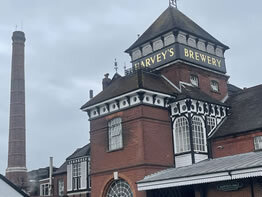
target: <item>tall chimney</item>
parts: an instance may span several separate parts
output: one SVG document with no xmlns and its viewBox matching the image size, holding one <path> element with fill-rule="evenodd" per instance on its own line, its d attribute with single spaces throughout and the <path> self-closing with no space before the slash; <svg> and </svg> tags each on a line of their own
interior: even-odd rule
<svg viewBox="0 0 262 197">
<path fill-rule="evenodd" d="M 26 156 L 26 144 L 25 106 L 25 91 L 24 68 L 24 56 L 25 36 L 24 32 L 18 31 L 14 31 L 12 38 L 13 43 L 12 52 L 12 57 L 11 80 L 10 108 L 9 131 L 8 158 L 8 166 L 6 170 L 6 177 L 12 182 L 22 189 L 27 189 L 27 179 Z"/>
</svg>

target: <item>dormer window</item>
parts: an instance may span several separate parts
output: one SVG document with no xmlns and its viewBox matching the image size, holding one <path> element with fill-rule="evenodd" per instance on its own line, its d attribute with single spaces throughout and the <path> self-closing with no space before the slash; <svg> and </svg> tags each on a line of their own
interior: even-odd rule
<svg viewBox="0 0 262 197">
<path fill-rule="evenodd" d="M 211 85 L 210 83 L 211 87 L 211 90 L 215 92 L 219 92 L 219 85 L 217 81 L 213 80 L 211 80 Z"/>
<path fill-rule="evenodd" d="M 122 130 L 122 122 L 121 118 L 114 118 L 108 122 L 108 145 L 109 151 L 111 151 L 119 149 L 123 147 Z"/>
<path fill-rule="evenodd" d="M 199 87 L 199 80 L 197 75 L 195 75 L 191 74 L 190 77 L 190 82 L 193 86 L 198 87 Z"/>
<path fill-rule="evenodd" d="M 258 136 L 254 137 L 254 144 L 255 150 L 262 150 L 262 136 Z"/>
</svg>

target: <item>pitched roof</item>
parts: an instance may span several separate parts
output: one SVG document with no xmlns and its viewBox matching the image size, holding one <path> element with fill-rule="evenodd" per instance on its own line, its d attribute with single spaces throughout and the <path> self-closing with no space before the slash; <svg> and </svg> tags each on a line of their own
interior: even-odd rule
<svg viewBox="0 0 262 197">
<path fill-rule="evenodd" d="M 232 84 L 227 84 L 228 89 L 228 93 L 230 97 L 231 95 L 240 91 L 242 91 L 242 89 Z"/>
<path fill-rule="evenodd" d="M 226 103 L 231 106 L 231 113 L 226 120 L 216 132 L 213 137 L 219 137 L 236 134 L 244 132 L 258 129 L 262 129 L 262 107 L 261 103 L 262 99 L 262 84 L 254 87 L 245 89 L 234 94 L 230 96 Z"/>
<path fill-rule="evenodd" d="M 108 87 L 101 92 L 92 99 L 90 100 L 84 105 L 80 108 L 82 109 L 110 99 L 127 93 L 141 88 L 162 93 L 168 94 L 172 94 L 178 93 L 178 91 L 165 81 L 160 75 L 155 75 L 157 74 L 147 72 L 142 70 L 138 70 L 138 71 L 130 75 L 115 78 Z"/>
<path fill-rule="evenodd" d="M 213 159 L 203 161 L 189 166 L 176 168 L 170 168 L 166 170 L 160 171 L 154 174 L 147 176 L 142 180 L 138 182 L 138 188 L 140 183 L 145 183 L 169 180 L 169 184 L 171 184 L 171 180 L 181 179 L 182 178 L 186 178 L 180 182 L 184 182 L 184 185 L 192 184 L 195 182 L 193 181 L 198 182 L 195 177 L 202 175 L 207 175 L 211 174 L 227 172 L 225 177 L 232 179 L 235 173 L 231 172 L 236 171 L 247 169 L 258 168 L 262 167 L 262 151 L 258 152 L 253 152 L 224 157 Z M 246 173 L 246 177 L 252 176 L 251 174 L 247 175 Z M 261 174 L 261 170 L 259 171 L 254 171 Z M 213 182 L 210 178 L 209 182 Z M 211 178 L 216 178 L 213 176 Z M 186 182 L 188 179 L 188 184 Z"/>
<path fill-rule="evenodd" d="M 183 85 L 181 90 L 183 91 L 179 94 L 178 95 L 176 99 L 179 100 L 186 98 L 190 98 L 202 101 L 205 101 L 214 104 L 222 105 L 224 106 L 225 104 L 221 102 L 220 101 L 213 98 L 204 92 L 200 90 L 200 88 L 192 86 L 184 85 Z"/>
<path fill-rule="evenodd" d="M 29 195 L 28 195 L 19 188 L 13 183 L 7 179 L 7 178 L 0 174 L 0 179 L 2 180 L 11 187 L 15 190 L 20 194 L 25 197 L 29 197 Z"/>
<path fill-rule="evenodd" d="M 62 174 L 67 172 L 67 162 L 65 162 L 52 174 L 55 175 Z"/>
<path fill-rule="evenodd" d="M 69 156 L 66 160 L 69 160 L 81 157 L 90 155 L 90 143 L 82 147 L 77 149 L 73 154 Z"/>
<path fill-rule="evenodd" d="M 219 45 L 225 47 L 227 50 L 229 47 L 225 45 L 216 39 L 185 15 L 177 9 L 171 6 L 166 9 L 150 27 L 135 41 L 135 43 L 130 46 L 125 52 L 129 52 L 133 49 L 142 45 L 151 40 L 156 38 L 161 35 L 162 35 L 171 31 L 180 30 L 203 39 Z"/>
</svg>

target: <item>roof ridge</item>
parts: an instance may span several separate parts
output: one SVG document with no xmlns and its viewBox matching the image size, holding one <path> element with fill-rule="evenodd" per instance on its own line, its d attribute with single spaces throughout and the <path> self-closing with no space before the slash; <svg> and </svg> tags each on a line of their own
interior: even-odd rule
<svg viewBox="0 0 262 197">
<path fill-rule="evenodd" d="M 262 88 L 262 84 L 258 84 L 260 85 L 256 85 L 248 88 L 243 88 L 242 91 L 238 91 L 231 95 L 230 97 L 237 96 L 241 94 L 244 94 L 251 91 L 254 91 L 254 89 Z"/>
</svg>

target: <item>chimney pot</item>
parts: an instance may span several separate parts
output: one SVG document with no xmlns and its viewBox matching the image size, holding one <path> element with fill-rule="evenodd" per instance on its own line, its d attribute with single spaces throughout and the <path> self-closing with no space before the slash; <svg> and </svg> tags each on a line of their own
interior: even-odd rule
<svg viewBox="0 0 262 197">
<path fill-rule="evenodd" d="M 89 98 L 92 99 L 93 97 L 93 90 L 90 90 L 89 93 Z"/>
<path fill-rule="evenodd" d="M 109 86 L 111 81 L 111 79 L 109 77 L 109 73 L 107 73 L 104 75 L 105 77 L 102 81 L 103 90 Z"/>
</svg>

